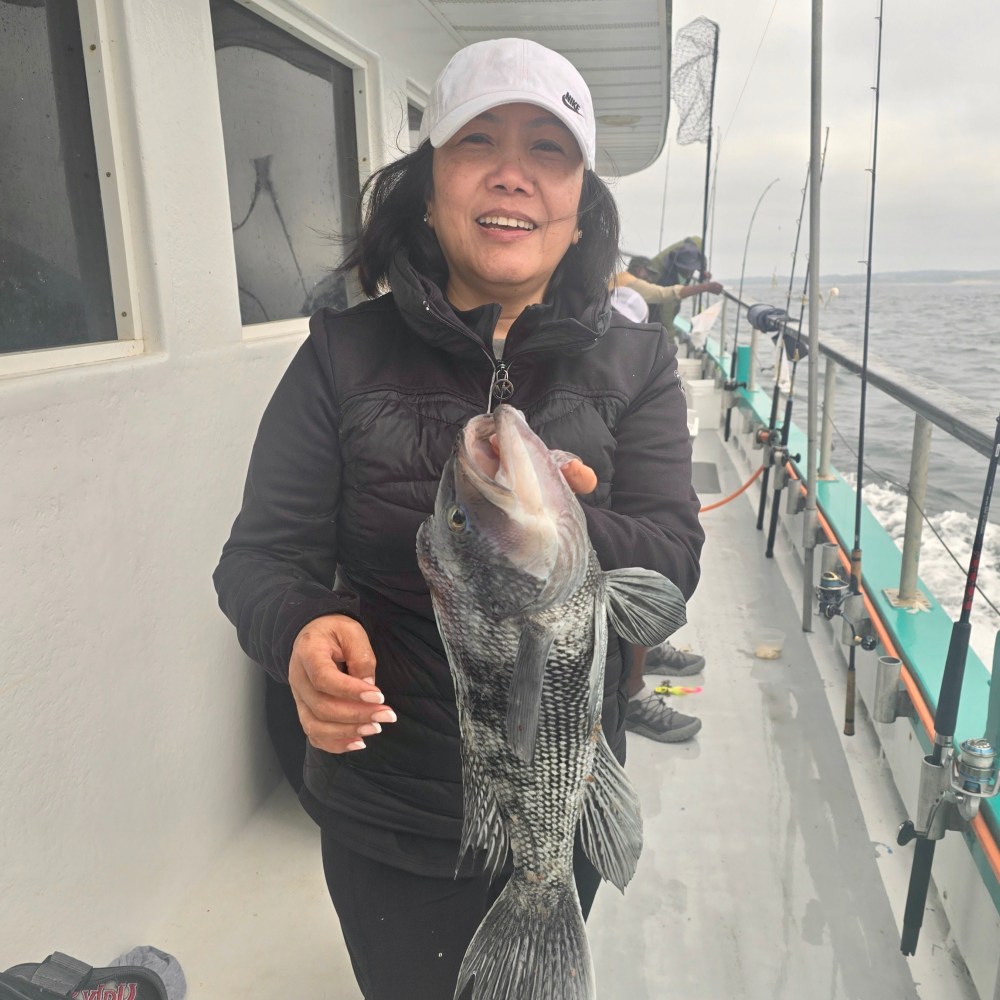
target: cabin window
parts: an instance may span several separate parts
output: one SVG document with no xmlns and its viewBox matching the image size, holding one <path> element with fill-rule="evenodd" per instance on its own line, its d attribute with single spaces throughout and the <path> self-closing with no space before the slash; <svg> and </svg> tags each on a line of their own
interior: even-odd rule
<svg viewBox="0 0 1000 1000">
<path fill-rule="evenodd" d="M 211 0 L 211 8 L 241 315 L 244 326 L 306 316 L 322 306 L 347 307 L 349 293 L 344 277 L 334 272 L 357 233 L 360 198 L 353 70 L 232 0 Z"/>
<path fill-rule="evenodd" d="M 411 102 L 407 103 L 410 150 L 415 151 L 419 145 L 419 133 L 423 116 L 423 110 Z"/>
<path fill-rule="evenodd" d="M 102 197 L 78 7 L 67 0 L 25 3 L 0 3 L 0 187 L 0 354 L 118 340 L 118 334 Z"/>
</svg>

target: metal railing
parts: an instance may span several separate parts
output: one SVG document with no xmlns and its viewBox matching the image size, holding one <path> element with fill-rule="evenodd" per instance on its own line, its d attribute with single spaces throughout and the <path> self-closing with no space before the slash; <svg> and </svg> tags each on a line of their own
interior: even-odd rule
<svg viewBox="0 0 1000 1000">
<path fill-rule="evenodd" d="M 867 375 L 869 385 L 901 403 L 913 413 L 914 420 L 899 587 L 892 604 L 908 608 L 920 602 L 917 585 L 932 434 L 934 426 L 987 458 L 991 455 L 995 423 L 993 415 L 982 406 L 926 378 L 903 370 L 870 354 Z M 837 377 L 839 371 L 861 376 L 861 351 L 833 334 L 821 333 L 820 351 L 825 360 L 824 387 L 821 405 L 822 421 L 817 475 L 820 480 L 831 478 L 831 457 Z M 727 318 L 736 309 L 742 310 L 739 339 L 745 343 L 743 330 L 750 332 L 750 357 L 748 390 L 755 390 L 759 336 L 746 319 L 746 309 L 755 303 L 725 291 L 721 322 L 722 333 L 720 352 L 726 351 Z M 798 325 L 792 321 L 787 328 L 794 336 L 798 331 Z"/>
</svg>

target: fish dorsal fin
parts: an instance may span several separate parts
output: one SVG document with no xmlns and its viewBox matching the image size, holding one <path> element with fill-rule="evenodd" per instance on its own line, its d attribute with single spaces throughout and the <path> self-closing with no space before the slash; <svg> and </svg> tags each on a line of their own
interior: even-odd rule
<svg viewBox="0 0 1000 1000">
<path fill-rule="evenodd" d="M 511 682 L 507 716 L 507 733 L 508 743 L 520 760 L 529 764 L 533 761 L 539 721 L 545 667 L 555 636 L 554 630 L 528 618 L 521 632 Z"/>
<path fill-rule="evenodd" d="M 652 647 L 665 640 L 686 622 L 685 601 L 677 587 L 666 577 L 654 571 L 638 568 L 610 570 L 604 574 L 609 616 L 614 629 L 624 639 L 637 645 Z"/>
<path fill-rule="evenodd" d="M 598 740 L 591 774 L 586 777 L 580 826 L 581 841 L 586 854 L 598 872 L 622 891 L 634 874 L 642 846 L 642 821 L 638 797 L 624 770 L 612 753 L 603 732 L 598 728 Z"/>
</svg>

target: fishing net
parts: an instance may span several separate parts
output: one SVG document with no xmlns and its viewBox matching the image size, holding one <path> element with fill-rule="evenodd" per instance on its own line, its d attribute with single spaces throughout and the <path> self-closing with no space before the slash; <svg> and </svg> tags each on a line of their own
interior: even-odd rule
<svg viewBox="0 0 1000 1000">
<path fill-rule="evenodd" d="M 700 16 L 678 31 L 674 41 L 673 58 L 674 67 L 671 78 L 672 97 L 680 115 L 677 137 L 678 144 L 682 145 L 708 141 L 710 135 L 719 31 L 719 25 L 704 16 Z"/>
</svg>

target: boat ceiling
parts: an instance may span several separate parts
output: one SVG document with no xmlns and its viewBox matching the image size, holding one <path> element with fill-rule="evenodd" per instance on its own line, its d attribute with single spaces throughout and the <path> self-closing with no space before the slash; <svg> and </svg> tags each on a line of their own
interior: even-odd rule
<svg viewBox="0 0 1000 1000">
<path fill-rule="evenodd" d="M 445 24 L 461 45 L 497 37 L 524 37 L 561 52 L 579 69 L 592 91 L 597 125 L 597 172 L 608 177 L 632 174 L 652 164 L 664 146 L 669 115 L 671 14 L 672 0 L 427 0 L 420 0 Z"/>
</svg>

